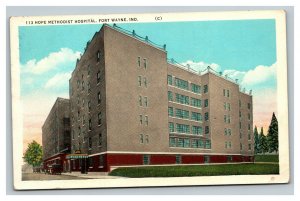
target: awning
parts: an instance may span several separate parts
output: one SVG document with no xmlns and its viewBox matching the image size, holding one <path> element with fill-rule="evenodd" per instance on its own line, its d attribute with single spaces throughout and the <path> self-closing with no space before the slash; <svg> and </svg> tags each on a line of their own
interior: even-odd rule
<svg viewBox="0 0 300 201">
<path fill-rule="evenodd" d="M 88 154 L 70 154 L 65 157 L 68 159 L 79 159 L 88 158 Z"/>
</svg>

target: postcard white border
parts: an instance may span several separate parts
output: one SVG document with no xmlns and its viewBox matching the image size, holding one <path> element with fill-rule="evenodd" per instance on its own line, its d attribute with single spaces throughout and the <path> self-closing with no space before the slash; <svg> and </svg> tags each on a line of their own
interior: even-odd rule
<svg viewBox="0 0 300 201">
<path fill-rule="evenodd" d="M 46 16 L 24 17 L 14 17 L 10 19 L 10 28 L 11 62 L 12 96 L 12 109 L 13 147 L 14 188 L 18 190 L 33 189 L 49 189 L 84 188 L 130 187 L 153 186 L 180 186 L 203 185 L 250 184 L 288 183 L 289 179 L 289 152 L 288 135 L 289 131 L 288 126 L 288 107 L 287 84 L 286 26 L 286 19 L 284 10 L 263 10 L 258 11 L 237 11 L 215 12 L 166 13 L 134 14 L 85 15 L 71 16 Z M 148 178 L 104 179 L 80 180 L 73 182 L 77 180 L 26 181 L 22 181 L 21 171 L 23 144 L 22 104 L 20 97 L 20 84 L 19 51 L 18 26 L 26 26 L 26 20 L 57 20 L 78 19 L 101 18 L 136 17 L 140 21 L 136 23 L 155 22 L 156 16 L 162 16 L 161 22 L 188 21 L 234 20 L 261 19 L 276 19 L 276 36 L 277 62 L 279 67 L 277 70 L 277 94 L 278 112 L 279 132 L 279 137 L 280 145 L 279 147 L 280 175 L 247 175 L 194 177 L 166 178 Z M 40 26 L 52 26 L 48 24 Z"/>
</svg>

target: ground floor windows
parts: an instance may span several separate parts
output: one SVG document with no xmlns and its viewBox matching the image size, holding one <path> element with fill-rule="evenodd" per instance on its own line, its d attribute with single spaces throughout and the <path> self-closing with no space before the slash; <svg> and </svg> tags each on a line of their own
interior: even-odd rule
<svg viewBox="0 0 300 201">
<path fill-rule="evenodd" d="M 204 163 L 209 163 L 210 161 L 210 157 L 208 156 L 204 156 Z"/>
<path fill-rule="evenodd" d="M 181 164 L 182 163 L 181 159 L 181 155 L 176 155 L 176 164 Z"/>
<path fill-rule="evenodd" d="M 148 155 L 143 155 L 143 164 L 145 165 L 149 165 L 150 161 L 150 156 Z"/>
</svg>

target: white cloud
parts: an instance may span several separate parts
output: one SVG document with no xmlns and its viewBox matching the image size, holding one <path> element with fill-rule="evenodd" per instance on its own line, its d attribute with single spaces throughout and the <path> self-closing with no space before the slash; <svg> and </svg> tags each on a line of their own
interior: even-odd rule
<svg viewBox="0 0 300 201">
<path fill-rule="evenodd" d="M 188 60 L 188 61 L 181 63 L 181 64 L 185 66 L 189 65 L 192 69 L 196 70 L 197 72 L 205 70 L 209 66 L 214 70 L 218 72 L 222 69 L 221 68 L 218 64 L 214 63 L 208 64 L 210 63 L 206 63 L 202 61 L 198 62 L 193 62 L 195 61 Z"/>
<path fill-rule="evenodd" d="M 80 57 L 80 52 L 75 52 L 71 49 L 67 48 L 61 48 L 60 51 L 51 53 L 46 57 L 45 57 L 38 61 L 35 59 L 30 60 L 24 65 L 21 64 L 21 69 L 25 72 L 26 72 L 34 74 L 41 74 L 47 72 L 60 66 L 65 66 L 71 63 L 76 61 L 76 59 Z"/>
<path fill-rule="evenodd" d="M 48 89 L 50 88 L 54 88 L 62 86 L 64 86 L 68 85 L 69 80 L 71 77 L 71 73 L 69 72 L 67 73 L 61 73 L 57 74 L 48 80 L 45 85 L 44 88 Z"/>
<path fill-rule="evenodd" d="M 275 62 L 274 64 L 270 66 L 266 66 L 260 65 L 255 68 L 256 69 L 250 70 L 245 74 L 245 75 L 241 84 L 244 85 L 255 85 L 260 84 L 271 79 L 272 78 L 276 78 L 276 71 L 277 65 Z"/>
</svg>

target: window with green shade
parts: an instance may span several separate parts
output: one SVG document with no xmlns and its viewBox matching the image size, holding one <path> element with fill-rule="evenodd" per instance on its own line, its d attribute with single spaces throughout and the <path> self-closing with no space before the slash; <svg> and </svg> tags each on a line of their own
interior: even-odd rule
<svg viewBox="0 0 300 201">
<path fill-rule="evenodd" d="M 174 116 L 173 107 L 168 107 L 168 115 L 172 117 Z"/>
<path fill-rule="evenodd" d="M 200 94 L 201 92 L 201 87 L 198 85 L 191 83 L 191 90 L 192 92 Z"/>
<path fill-rule="evenodd" d="M 181 124 L 176 124 L 176 131 L 180 133 L 190 133 L 190 126 L 189 125 Z"/>
<path fill-rule="evenodd" d="M 176 164 L 181 164 L 181 156 L 180 155 L 176 155 Z"/>
<path fill-rule="evenodd" d="M 172 85 L 172 75 L 168 75 L 167 77 L 167 81 L 168 85 Z"/>
<path fill-rule="evenodd" d="M 169 123 L 169 132 L 175 132 L 174 127 L 174 123 L 170 122 Z"/>
<path fill-rule="evenodd" d="M 224 135 L 227 135 L 227 128 L 225 128 L 224 131 Z"/>
<path fill-rule="evenodd" d="M 192 134 L 201 135 L 202 135 L 202 127 L 200 126 L 192 126 Z"/>
<path fill-rule="evenodd" d="M 192 98 L 191 96 L 191 106 L 192 106 L 196 107 L 201 108 L 201 100 L 200 99 Z"/>
<path fill-rule="evenodd" d="M 204 148 L 204 144 L 203 140 L 199 139 L 198 142 L 198 148 Z"/>
<path fill-rule="evenodd" d="M 173 101 L 173 93 L 170 91 L 168 91 L 168 99 L 169 101 Z"/>
<path fill-rule="evenodd" d="M 207 112 L 205 112 L 205 121 L 208 121 L 209 119 L 209 113 Z"/>
<path fill-rule="evenodd" d="M 208 99 L 205 99 L 204 102 L 204 107 L 208 107 Z"/>
<path fill-rule="evenodd" d="M 175 112 L 176 110 L 175 114 L 176 112 L 176 117 L 185 119 L 189 119 L 189 111 L 180 109 L 178 109 L 176 107 Z"/>
<path fill-rule="evenodd" d="M 184 139 L 182 138 L 178 138 L 177 142 L 177 146 L 180 147 L 184 147 Z"/>
<path fill-rule="evenodd" d="M 184 138 L 184 147 L 190 147 L 190 139 L 186 138 Z"/>
<path fill-rule="evenodd" d="M 209 134 L 209 126 L 205 126 L 205 134 Z"/>
<path fill-rule="evenodd" d="M 148 155 L 143 155 L 143 163 L 144 165 L 148 165 L 150 162 L 150 156 Z"/>
<path fill-rule="evenodd" d="M 193 112 L 192 111 L 191 119 L 197 121 L 202 121 L 202 117 L 201 113 Z"/>
<path fill-rule="evenodd" d="M 177 78 L 175 78 L 175 85 L 179 88 L 187 90 L 189 90 L 188 83 L 187 81 Z"/>
<path fill-rule="evenodd" d="M 176 147 L 176 138 L 169 138 L 169 146 L 172 147 Z"/>
<path fill-rule="evenodd" d="M 211 143 L 210 140 L 206 140 L 205 144 L 205 148 L 208 149 L 212 148 L 211 147 Z"/>
<path fill-rule="evenodd" d="M 197 148 L 198 146 L 198 140 L 196 139 L 192 139 L 191 144 L 192 149 L 193 148 Z"/>
<path fill-rule="evenodd" d="M 184 95 L 178 94 L 176 92 L 176 102 L 179 103 L 189 105 L 189 97 Z"/>
</svg>

